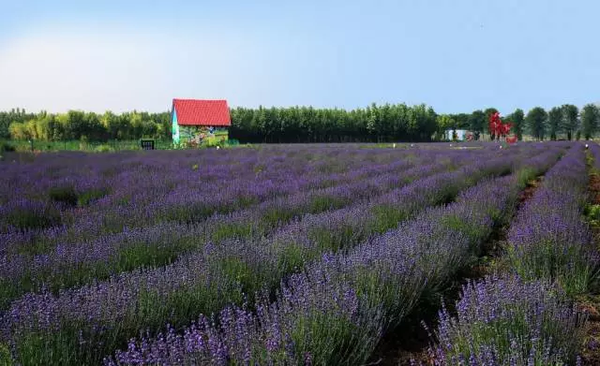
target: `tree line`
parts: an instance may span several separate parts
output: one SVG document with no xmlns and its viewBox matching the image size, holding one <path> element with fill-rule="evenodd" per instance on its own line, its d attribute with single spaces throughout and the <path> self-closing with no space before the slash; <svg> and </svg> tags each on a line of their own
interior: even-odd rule
<svg viewBox="0 0 600 366">
<path fill-rule="evenodd" d="M 446 130 L 466 129 L 473 132 L 476 140 L 488 132 L 488 116 L 498 110 L 491 108 L 456 114 L 437 114 L 431 107 L 424 105 L 389 104 L 381 105 L 373 104 L 367 107 L 348 110 L 333 108 L 295 107 L 279 108 L 234 108 L 230 110 L 232 123 L 229 136 L 242 142 L 263 143 L 350 142 L 374 142 L 407 141 L 422 142 L 444 140 Z M 22 140 L 32 139 L 46 141 L 80 140 L 93 141 L 122 140 L 135 140 L 143 137 L 167 140 L 171 138 L 171 112 L 153 113 L 132 111 L 120 114 L 109 112 L 102 114 L 79 111 L 55 114 L 45 112 L 29 113 L 22 109 L 14 109 L 7 112 L 0 112 L 0 137 Z M 594 136 L 598 130 L 600 119 L 599 107 L 590 103 L 580 110 L 574 105 L 566 104 L 547 111 L 540 107 L 533 108 L 526 113 L 518 109 L 503 117 L 503 121 L 512 123 L 512 131 L 521 141 L 525 133 L 538 140 L 550 139 L 555 140 L 561 138 L 570 139 L 582 137 L 588 139 Z"/>
<path fill-rule="evenodd" d="M 231 110 L 232 125 L 230 131 L 230 137 L 246 142 L 288 143 L 293 142 L 365 142 L 408 141 L 430 141 L 438 131 L 437 115 L 433 109 L 425 105 L 409 106 L 405 104 L 387 104 L 380 106 L 373 104 L 365 108 L 359 108 L 349 111 L 342 109 L 316 109 L 311 107 L 265 108 L 252 109 L 239 107 Z"/>
<path fill-rule="evenodd" d="M 92 112 L 74 111 L 68 111 L 67 113 L 51 114 L 44 111 L 36 114 L 28 113 L 22 109 L 14 109 L 7 112 L 0 112 L 0 138 L 9 138 L 19 140 L 29 140 L 56 141 L 73 140 L 96 141 L 121 140 L 134 140 L 143 137 L 162 139 L 171 139 L 171 118 L 169 112 L 159 113 L 138 112 L 136 111 L 117 114 L 108 111 L 103 114 L 97 114 Z"/>
</svg>

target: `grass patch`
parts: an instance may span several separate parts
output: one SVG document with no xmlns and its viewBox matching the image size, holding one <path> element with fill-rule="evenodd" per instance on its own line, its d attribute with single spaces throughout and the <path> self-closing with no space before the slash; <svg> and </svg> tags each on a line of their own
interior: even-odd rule
<svg viewBox="0 0 600 366">
<path fill-rule="evenodd" d="M 5 221 L 7 224 L 11 225 L 19 230 L 39 229 L 43 229 L 59 225 L 61 222 L 61 215 L 59 210 L 55 207 L 49 204 L 43 204 L 35 205 L 30 207 L 20 206 L 14 208 L 6 214 Z"/>
<path fill-rule="evenodd" d="M 370 221 L 370 226 L 373 232 L 378 233 L 382 233 L 387 231 L 393 228 L 397 227 L 400 222 L 406 220 L 409 216 L 408 212 L 401 207 L 397 207 L 390 205 L 379 205 L 372 208 L 371 212 L 373 217 Z"/>
<path fill-rule="evenodd" d="M 108 194 L 108 190 L 104 188 L 92 188 L 79 193 L 77 203 L 80 206 L 87 206 L 94 201 L 100 199 Z"/>
<path fill-rule="evenodd" d="M 341 208 L 347 204 L 347 199 L 333 196 L 316 196 L 311 199 L 309 206 L 309 212 L 314 214 L 324 212 L 330 210 Z"/>
</svg>

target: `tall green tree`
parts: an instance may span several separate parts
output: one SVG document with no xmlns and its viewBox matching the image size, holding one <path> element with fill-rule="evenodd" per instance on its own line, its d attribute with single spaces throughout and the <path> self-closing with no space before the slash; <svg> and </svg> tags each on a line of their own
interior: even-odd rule
<svg viewBox="0 0 600 366">
<path fill-rule="evenodd" d="M 450 115 L 447 114 L 437 115 L 437 122 L 438 130 L 437 139 L 442 140 L 446 138 L 446 131 L 451 130 L 457 130 L 457 123 L 454 118 Z"/>
<path fill-rule="evenodd" d="M 562 122 L 563 122 L 562 126 L 563 130 L 567 133 L 567 139 L 571 141 L 573 133 L 577 130 L 579 126 L 578 109 L 575 105 L 570 104 L 566 104 L 561 107 L 563 111 L 563 118 Z"/>
<path fill-rule="evenodd" d="M 548 130 L 551 140 L 557 140 L 557 134 L 561 132 L 563 127 L 563 109 L 560 107 L 553 107 L 548 113 Z"/>
<path fill-rule="evenodd" d="M 476 139 L 479 139 L 480 134 L 483 133 L 486 126 L 487 117 L 485 112 L 480 110 L 475 110 L 477 111 L 472 112 L 468 120 L 469 125 L 469 129 L 474 133 Z"/>
<path fill-rule="evenodd" d="M 472 115 L 469 113 L 460 113 L 458 114 L 452 114 L 448 115 L 456 122 L 456 129 L 468 129 L 470 128 L 469 123 L 469 119 Z"/>
<path fill-rule="evenodd" d="M 599 109 L 596 105 L 592 104 L 588 104 L 583 107 L 581 113 L 581 117 L 582 131 L 585 139 L 588 140 L 594 136 L 597 131 L 600 117 L 600 113 Z"/>
<path fill-rule="evenodd" d="M 541 107 L 535 107 L 528 112 L 525 121 L 527 125 L 532 136 L 539 140 L 543 140 L 547 119 L 547 114 L 545 110 Z"/>
<path fill-rule="evenodd" d="M 500 111 L 493 107 L 489 107 L 484 110 L 485 116 L 488 119 L 493 114 Z"/>
<path fill-rule="evenodd" d="M 100 121 L 106 132 L 108 139 L 114 140 L 118 138 L 118 132 L 120 127 L 119 120 L 118 116 L 110 111 L 106 111 L 100 118 Z"/>
<path fill-rule="evenodd" d="M 13 123 L 24 123 L 28 121 L 36 118 L 36 115 L 26 112 L 25 109 L 16 108 L 15 110 L 14 108 L 9 111 L 4 112 L 0 112 L 0 138 L 8 138 L 11 136 L 10 129 L 10 125 Z"/>
<path fill-rule="evenodd" d="M 523 110 L 518 108 L 506 119 L 513 124 L 511 130 L 517 137 L 520 142 L 523 138 L 524 122 L 524 112 Z"/>
</svg>

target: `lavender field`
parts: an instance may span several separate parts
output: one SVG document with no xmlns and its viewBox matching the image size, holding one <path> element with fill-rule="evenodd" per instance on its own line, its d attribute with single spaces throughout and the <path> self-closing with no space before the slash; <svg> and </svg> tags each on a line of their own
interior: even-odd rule
<svg viewBox="0 0 600 366">
<path fill-rule="evenodd" d="M 587 315 L 577 307 L 577 298 L 598 292 L 600 257 L 588 215 L 592 202 L 589 179 L 600 170 L 600 146 L 573 142 L 542 142 L 502 146 L 496 143 L 403 145 L 396 148 L 377 148 L 367 145 L 280 145 L 252 148 L 104 153 L 63 153 L 7 155 L 0 163 L 0 365 L 364 365 L 368 364 L 481 365 L 572 365 L 585 363 Z M 414 323 L 430 334 L 422 348 L 403 358 L 403 345 L 388 340 L 414 338 Z M 471 274 L 474 267 L 484 267 L 476 277 Z"/>
</svg>

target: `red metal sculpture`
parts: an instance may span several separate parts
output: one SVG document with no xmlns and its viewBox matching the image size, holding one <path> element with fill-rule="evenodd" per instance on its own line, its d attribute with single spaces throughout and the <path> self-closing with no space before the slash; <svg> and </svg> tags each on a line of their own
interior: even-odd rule
<svg viewBox="0 0 600 366">
<path fill-rule="evenodd" d="M 499 112 L 494 112 L 496 113 L 491 114 L 489 118 L 489 130 L 492 140 L 500 140 L 500 138 L 504 138 L 507 143 L 513 143 L 517 141 L 516 136 L 509 137 L 510 130 L 512 126 L 512 124 L 508 122 L 502 122 Z"/>
</svg>

